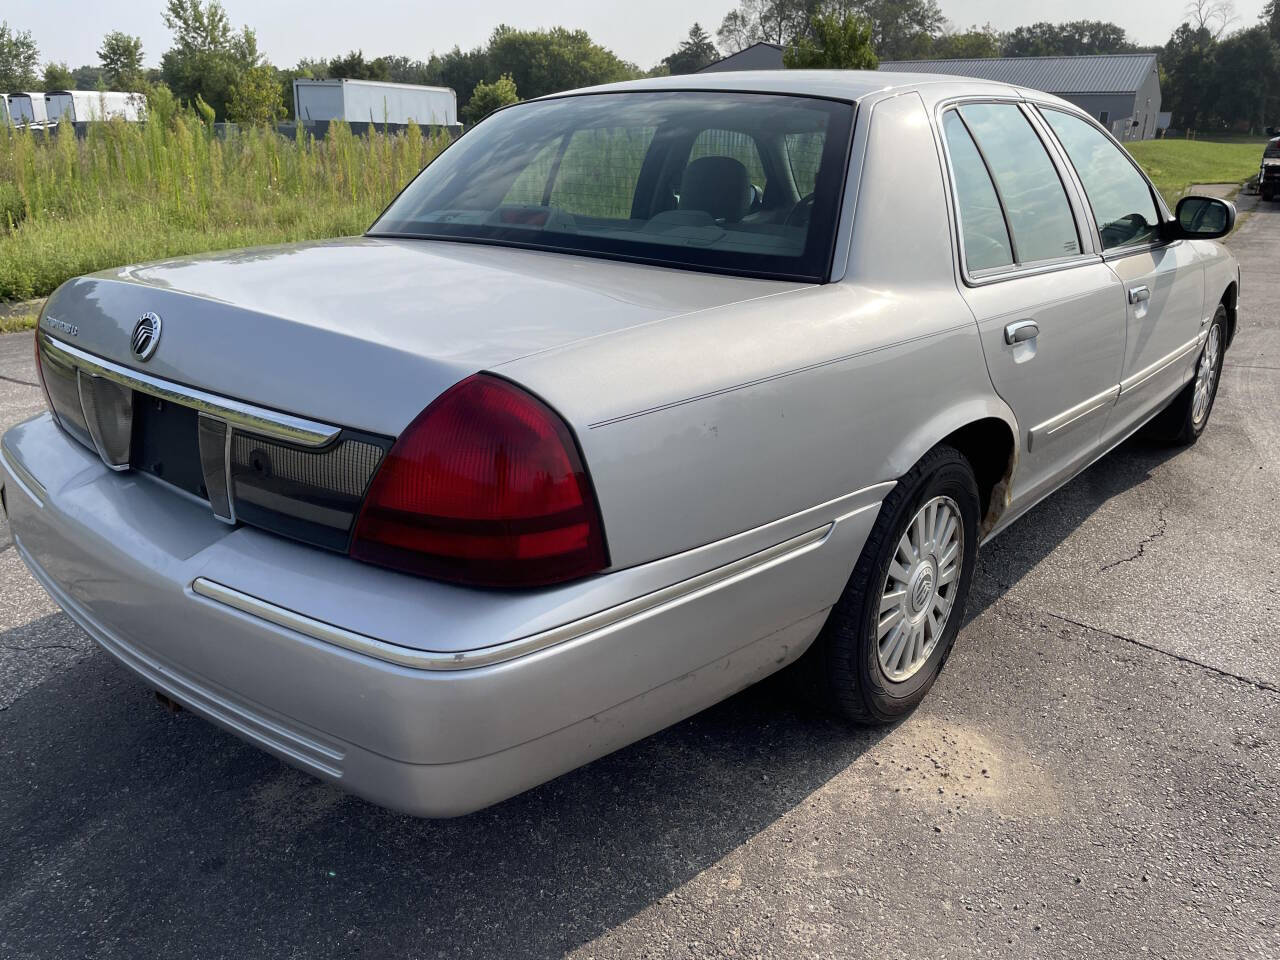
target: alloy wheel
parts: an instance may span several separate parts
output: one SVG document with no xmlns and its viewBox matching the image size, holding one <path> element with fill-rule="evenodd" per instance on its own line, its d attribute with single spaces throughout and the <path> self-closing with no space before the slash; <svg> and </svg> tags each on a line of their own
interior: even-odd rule
<svg viewBox="0 0 1280 960">
<path fill-rule="evenodd" d="M 945 630 L 955 602 L 964 558 L 964 526 L 959 506 L 951 497 L 939 496 L 928 501 L 920 507 L 899 540 L 882 588 L 877 629 L 878 661 L 884 676 L 892 682 L 902 682 L 912 677 L 927 663 Z"/>
</svg>

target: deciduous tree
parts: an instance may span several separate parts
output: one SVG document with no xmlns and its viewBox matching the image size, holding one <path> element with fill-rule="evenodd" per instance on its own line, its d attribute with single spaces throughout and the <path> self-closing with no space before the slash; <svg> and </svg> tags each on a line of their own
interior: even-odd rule
<svg viewBox="0 0 1280 960">
<path fill-rule="evenodd" d="M 829 11 L 856 14 L 871 23 L 872 46 L 878 57 L 885 60 L 914 59 L 929 56 L 935 37 L 940 33 L 946 22 L 936 0 L 840 0 L 826 5 Z"/>
<path fill-rule="evenodd" d="M 586 32 L 559 27 L 535 30 L 521 30 L 501 24 L 493 31 L 487 52 L 488 67 L 497 75 L 509 74 L 524 97 L 532 98 L 572 88 L 629 79 L 641 75 L 637 67 L 620 59 L 611 51 L 593 42 Z"/>
<path fill-rule="evenodd" d="M 140 37 L 132 36 L 120 31 L 112 31 L 105 36 L 99 49 L 98 54 L 102 67 L 101 79 L 109 89 L 128 91 L 137 90 L 144 86 L 142 41 Z"/>
<path fill-rule="evenodd" d="M 365 60 L 362 50 L 354 50 L 342 57 L 335 57 L 329 61 L 324 75 L 331 78 L 387 81 L 391 79 L 387 64 L 383 59 Z"/>
<path fill-rule="evenodd" d="M 46 64 L 43 72 L 42 81 L 44 90 L 74 90 L 74 77 L 67 64 L 50 61 Z"/>
<path fill-rule="evenodd" d="M 495 110 L 513 103 L 519 102 L 520 98 L 516 85 L 510 74 L 504 74 L 492 83 L 481 82 L 476 85 L 463 112 L 463 119 L 469 124 L 476 123 Z"/>
<path fill-rule="evenodd" d="M 1173 115 L 1172 120 L 1175 127 L 1197 129 L 1203 120 L 1207 120 L 1212 109 L 1215 63 L 1215 41 L 1209 29 L 1183 23 L 1174 32 L 1164 49 L 1161 59 L 1167 73 L 1167 84 L 1162 87 L 1162 99 Z"/>
<path fill-rule="evenodd" d="M 1123 28 L 1111 22 L 1082 20 L 1062 23 L 1039 22 L 1017 28 L 1004 34 L 1002 40 L 1002 55 L 1008 57 L 1051 56 L 1073 56 L 1129 52 L 1134 49 Z"/>
<path fill-rule="evenodd" d="M 18 31 L 10 28 L 7 22 L 0 21 L 0 91 L 6 92 L 32 88 L 36 84 L 39 53 L 30 31 Z"/>
<path fill-rule="evenodd" d="M 268 64 L 262 64 L 243 71 L 233 84 L 227 111 L 228 120 L 241 124 L 258 126 L 271 125 L 285 116 L 285 108 L 281 94 L 281 87 L 274 68 Z"/>
<path fill-rule="evenodd" d="M 1280 53 L 1266 26 L 1259 25 L 1238 32 L 1221 41 L 1214 52 L 1214 112 L 1220 122 L 1229 127 L 1247 124 L 1251 130 L 1261 132 L 1272 114 L 1280 64 Z"/>
<path fill-rule="evenodd" d="M 811 21 L 811 35 L 803 35 L 784 51 L 784 65 L 791 69 L 861 69 L 874 70 L 878 65 L 878 59 L 871 46 L 872 28 L 870 22 L 853 14 L 819 13 Z"/>
<path fill-rule="evenodd" d="M 974 26 L 963 32 L 953 32 L 945 28 L 933 41 L 930 57 L 941 59 L 993 58 L 1001 56 L 1000 34 L 988 24 L 981 28 Z"/>
<path fill-rule="evenodd" d="M 217 116 L 225 116 L 232 87 L 242 72 L 258 64 L 260 58 L 254 32 L 245 27 L 238 33 L 233 30 L 224 8 L 217 0 L 168 0 L 163 20 L 174 35 L 174 45 L 162 58 L 161 72 L 163 80 L 180 99 L 195 103 L 197 97 L 214 110 Z"/>
</svg>

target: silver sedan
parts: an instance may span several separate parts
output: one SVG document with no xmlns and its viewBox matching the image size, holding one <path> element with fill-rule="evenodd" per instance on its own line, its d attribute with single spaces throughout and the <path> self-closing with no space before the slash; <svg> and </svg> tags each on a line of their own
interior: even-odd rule
<svg viewBox="0 0 1280 960">
<path fill-rule="evenodd" d="M 1236 211 L 1223 200 L 1189 197 L 1172 213 L 1128 155 L 1094 120 L 1057 98 L 1004 85 L 930 76 L 788 71 L 645 80 L 562 95 L 502 109 L 456 142 L 414 180 L 363 237 L 135 265 L 68 281 L 46 303 L 34 345 L 50 410 L 6 433 L 0 452 L 2 496 L 22 558 L 49 592 L 99 644 L 161 693 L 289 762 L 378 803 L 425 816 L 457 815 L 494 803 L 656 731 L 790 664 L 818 698 L 856 722 L 890 723 L 926 696 L 957 638 L 978 546 L 1140 427 L 1185 445 L 1205 429 L 1237 318 L 1238 267 L 1216 239 L 1232 230 Z"/>
</svg>

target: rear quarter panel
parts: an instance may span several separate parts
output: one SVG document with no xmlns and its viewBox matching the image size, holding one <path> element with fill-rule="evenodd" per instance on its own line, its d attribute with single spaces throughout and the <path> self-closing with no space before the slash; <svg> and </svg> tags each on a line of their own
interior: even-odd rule
<svg viewBox="0 0 1280 960">
<path fill-rule="evenodd" d="M 937 441 L 967 422 L 993 415 L 1012 425 L 1012 416 L 993 391 L 973 318 L 955 288 L 948 217 L 937 153 L 921 99 L 912 94 L 885 101 L 859 115 L 872 123 L 853 223 L 846 279 L 679 317 L 514 361 L 496 369 L 544 396 L 574 425 L 599 496 L 614 567 L 623 567 L 666 556 L 829 503 L 833 520 L 848 505 L 839 498 L 898 478 Z M 654 268 L 654 284 L 663 282 L 663 270 Z"/>
</svg>

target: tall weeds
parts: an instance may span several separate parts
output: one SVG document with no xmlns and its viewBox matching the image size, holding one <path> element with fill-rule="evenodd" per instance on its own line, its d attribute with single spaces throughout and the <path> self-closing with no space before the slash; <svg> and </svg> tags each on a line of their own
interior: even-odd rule
<svg viewBox="0 0 1280 960">
<path fill-rule="evenodd" d="M 357 234 L 364 231 L 399 189 L 447 144 L 446 136 L 428 136 L 412 125 L 405 133 L 355 137 L 345 125 L 333 124 L 323 141 L 302 134 L 290 141 L 267 129 L 245 129 L 222 141 L 190 114 L 178 114 L 166 123 L 130 124 L 118 121 L 93 125 L 84 139 L 77 139 L 68 127 L 43 140 L 29 132 L 0 128 L 0 299 L 24 299 L 48 293 L 68 277 L 120 264 L 232 247 Z"/>
</svg>

